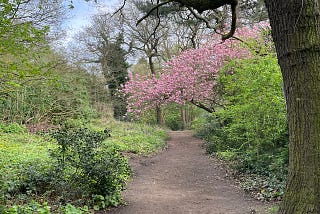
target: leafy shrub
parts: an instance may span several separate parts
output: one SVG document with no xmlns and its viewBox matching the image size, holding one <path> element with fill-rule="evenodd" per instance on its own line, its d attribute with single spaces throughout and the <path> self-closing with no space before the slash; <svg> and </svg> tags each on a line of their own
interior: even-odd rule
<svg viewBox="0 0 320 214">
<path fill-rule="evenodd" d="M 53 68 L 51 65 L 53 63 L 62 62 L 62 59 L 57 61 L 52 61 L 40 66 L 38 75 L 47 78 L 30 78 L 28 82 L 24 79 L 17 79 L 18 87 L 16 87 L 6 95 L 0 97 L 0 117 L 2 121 L 9 122 L 13 122 L 33 124 L 45 121 L 57 124 L 68 118 L 84 118 L 89 119 L 97 116 L 97 112 L 92 108 L 93 98 L 94 94 L 90 93 L 93 88 L 97 89 L 100 85 L 105 84 L 96 82 L 96 85 L 92 85 L 91 79 L 99 80 L 95 76 L 88 74 L 84 70 L 62 63 Z M 61 58 L 52 52 L 38 57 L 44 58 L 38 61 L 46 61 L 55 58 Z M 34 61 L 33 57 L 29 60 Z M 32 74 L 28 74 L 27 76 L 32 76 Z M 23 72 L 27 72 L 24 68 Z M 105 91 L 100 93 L 107 93 Z"/>
<path fill-rule="evenodd" d="M 63 130 L 38 135 L 27 133 L 0 133 L 0 204 L 5 204 L 9 206 L 25 204 L 32 199 L 39 201 L 47 200 L 53 208 L 60 207 L 59 213 L 68 213 L 65 205 L 70 203 L 68 210 L 73 210 L 72 206 L 80 211 L 74 213 L 87 213 L 84 208 L 78 208 L 85 204 L 96 209 L 102 209 L 109 206 L 116 206 L 124 202 L 119 191 L 124 188 L 130 173 L 127 161 L 117 150 L 129 152 L 133 151 L 140 154 L 148 154 L 157 151 L 165 146 L 166 132 L 162 129 L 141 124 L 127 123 L 111 120 L 106 121 L 98 120 L 93 120 L 85 124 L 85 120 L 73 120 L 67 124 Z M 53 139 L 52 135 L 55 135 L 57 139 Z M 53 212 L 58 211 L 54 208 Z"/>
<path fill-rule="evenodd" d="M 108 147 L 104 146 L 103 141 L 106 137 L 106 133 L 100 132 L 94 132 L 86 128 L 80 128 L 78 129 L 62 130 L 52 133 L 52 136 L 57 140 L 59 145 L 57 149 L 51 152 L 51 156 L 56 162 L 54 169 L 55 177 L 56 175 L 54 186 L 57 186 L 64 195 L 65 200 L 75 197 L 83 196 L 90 197 L 93 195 L 101 195 L 107 198 L 116 195 L 120 195 L 120 191 L 124 188 L 130 175 L 130 169 L 127 160 L 123 156 L 119 154 L 117 150 L 112 147 Z"/>
<path fill-rule="evenodd" d="M 224 106 L 213 114 L 205 116 L 205 119 L 200 120 L 203 126 L 196 125 L 197 135 L 205 139 L 208 152 L 217 154 L 224 159 L 232 161 L 239 172 L 254 174 L 262 177 L 269 186 L 279 186 L 267 192 L 265 187 L 263 197 L 273 198 L 277 198 L 279 193 L 281 193 L 286 179 L 288 160 L 288 137 L 285 102 L 282 90 L 282 79 L 279 67 L 276 58 L 271 55 L 266 55 L 250 59 L 235 61 L 226 66 L 220 75 L 219 80 Z"/>
<path fill-rule="evenodd" d="M 57 140 L 58 145 L 50 149 L 50 157 L 41 159 L 37 158 L 32 158 L 22 161 L 13 159 L 18 157 L 6 155 L 7 159 L 5 160 L 0 159 L 0 183 L 2 184 L 0 190 L 0 197 L 1 201 L 11 200 L 19 195 L 19 197 L 38 195 L 46 195 L 53 200 L 59 199 L 60 203 L 74 202 L 78 200 L 77 204 L 88 203 L 94 195 L 100 195 L 104 197 L 104 203 L 106 207 L 112 205 L 116 206 L 122 203 L 121 190 L 123 190 L 130 175 L 130 169 L 127 161 L 115 148 L 105 146 L 103 140 L 110 135 L 109 130 L 105 132 L 95 132 L 85 128 L 80 128 L 76 129 L 67 129 L 55 131 L 51 135 Z M 11 158 L 13 163 L 17 162 L 18 166 L 1 164 Z"/>
</svg>

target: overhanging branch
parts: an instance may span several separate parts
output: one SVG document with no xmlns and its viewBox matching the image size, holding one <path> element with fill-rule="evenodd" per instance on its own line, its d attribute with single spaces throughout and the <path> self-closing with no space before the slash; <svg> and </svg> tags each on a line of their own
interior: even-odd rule
<svg viewBox="0 0 320 214">
<path fill-rule="evenodd" d="M 195 102 L 192 98 L 192 100 L 190 100 L 190 104 L 191 103 L 196 106 L 202 109 L 203 109 L 208 112 L 211 113 L 215 112 L 215 110 L 206 106 L 203 104 L 199 102 Z"/>
<path fill-rule="evenodd" d="M 140 23 L 145 19 L 151 15 L 151 14 L 154 10 L 158 10 L 159 8 L 160 7 L 167 4 L 171 2 L 173 2 L 173 0 L 169 0 L 158 4 L 154 7 L 145 15 L 137 21 L 136 25 L 140 25 L 138 24 Z"/>
<path fill-rule="evenodd" d="M 235 32 L 236 28 L 237 15 L 236 11 L 238 4 L 238 0 L 204 0 L 200 1 L 180 0 L 168 0 L 161 3 L 158 1 L 157 5 L 152 8 L 149 12 L 137 21 L 136 25 L 138 25 L 145 19 L 150 16 L 153 11 L 157 10 L 162 6 L 167 4 L 171 2 L 175 2 L 180 4 L 183 6 L 187 7 L 196 18 L 201 20 L 205 22 L 207 27 L 213 29 L 215 29 L 211 26 L 210 22 L 199 14 L 194 11 L 194 9 L 201 13 L 206 10 L 211 10 L 216 9 L 224 5 L 231 5 L 232 15 L 232 20 L 230 32 L 228 34 L 222 35 L 222 40 L 224 40 L 228 39 L 232 37 L 241 40 L 233 36 Z M 119 12 L 123 9 L 126 2 L 126 0 L 124 0 L 123 4 L 120 9 L 118 9 L 115 13 Z"/>
</svg>

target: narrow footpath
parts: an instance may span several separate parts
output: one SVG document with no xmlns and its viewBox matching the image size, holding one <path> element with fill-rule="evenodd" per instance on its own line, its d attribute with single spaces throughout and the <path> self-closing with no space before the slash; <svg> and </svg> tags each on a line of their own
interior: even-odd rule
<svg viewBox="0 0 320 214">
<path fill-rule="evenodd" d="M 265 205 L 245 195 L 245 194 L 234 181 L 226 176 L 226 171 L 221 162 L 205 154 L 205 149 L 202 148 L 203 142 L 193 137 L 191 132 L 187 131 L 179 131 L 175 132 L 170 132 L 170 137 L 167 150 L 148 158 L 131 158 L 130 162 L 133 168 L 133 176 L 127 190 L 123 192 L 127 205 L 112 210 L 106 213 L 115 214 L 251 214 L 265 213 Z"/>
</svg>

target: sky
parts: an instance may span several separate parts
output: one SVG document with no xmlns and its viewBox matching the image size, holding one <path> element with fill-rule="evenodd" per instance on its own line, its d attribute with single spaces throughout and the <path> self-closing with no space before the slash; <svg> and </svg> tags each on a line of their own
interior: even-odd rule
<svg viewBox="0 0 320 214">
<path fill-rule="evenodd" d="M 66 35 L 65 42 L 66 42 L 70 41 L 74 35 L 84 27 L 89 25 L 91 17 L 96 14 L 115 11 L 121 5 L 122 1 L 123 0 L 97 0 L 97 3 L 94 2 L 94 0 L 87 2 L 84 0 L 74 0 L 73 3 L 74 8 L 69 11 L 68 19 L 64 21 L 64 29 L 66 29 L 67 37 Z"/>
</svg>

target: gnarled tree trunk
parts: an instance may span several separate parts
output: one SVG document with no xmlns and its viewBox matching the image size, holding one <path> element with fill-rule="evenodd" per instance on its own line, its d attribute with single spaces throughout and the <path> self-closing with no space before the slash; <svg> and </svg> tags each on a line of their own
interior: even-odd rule
<svg viewBox="0 0 320 214">
<path fill-rule="evenodd" d="M 282 71 L 287 105 L 287 111 L 289 127 L 290 149 L 289 173 L 288 177 L 287 188 L 280 210 L 281 214 L 320 214 L 320 1 L 316 0 L 264 0 L 268 9 L 272 32 L 278 56 L 278 60 Z"/>
</svg>

